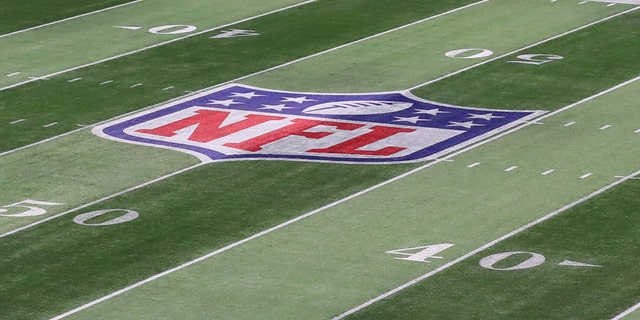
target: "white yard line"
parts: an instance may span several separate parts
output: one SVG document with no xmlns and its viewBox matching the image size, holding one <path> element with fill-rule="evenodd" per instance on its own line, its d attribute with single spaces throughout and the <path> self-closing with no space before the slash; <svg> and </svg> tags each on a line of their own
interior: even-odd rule
<svg viewBox="0 0 640 320">
<path fill-rule="evenodd" d="M 423 83 L 415 86 L 409 89 L 411 91 L 419 88 L 442 80 L 469 70 L 491 62 L 514 54 L 520 51 L 529 49 L 531 48 L 545 43 L 576 32 L 600 23 L 613 19 L 617 17 L 640 9 L 640 6 L 630 9 L 604 18 L 571 30 L 557 35 L 552 37 L 521 48 L 499 56 L 489 59 L 471 66 L 467 67 L 446 75 Z"/>
<path fill-rule="evenodd" d="M 618 320 L 622 319 L 632 313 L 640 309 L 640 303 L 637 304 L 621 313 L 610 319 L 613 320 Z"/>
<path fill-rule="evenodd" d="M 58 316 L 51 318 L 51 320 L 58 320 L 74 314 L 139 287 L 143 285 L 217 255 L 278 230 L 323 211 L 331 208 L 392 183 L 439 163 L 478 147 L 503 136 L 533 124 L 529 122 L 518 127 L 512 128 L 485 140 L 414 169 L 327 205 L 304 214 L 244 239 L 173 268 L 148 278 L 83 305 Z M 497 240 L 475 250 L 425 275 L 387 293 L 347 312 L 337 317 L 339 319 L 420 281 L 463 260 L 472 255 L 490 246 L 516 234 L 555 215 L 620 183 L 627 180 L 640 173 L 638 172 L 623 178 L 612 184 L 550 214 Z M 637 77 L 592 96 L 553 112 L 540 117 L 536 121 L 569 109 L 594 99 L 640 79 Z M 186 169 L 181 172 L 185 172 L 191 169 Z M 134 187 L 133 190 L 140 188 Z"/>
<path fill-rule="evenodd" d="M 433 276 L 471 257 L 476 254 L 485 250 L 524 231 L 550 219 L 567 210 L 577 205 L 597 196 L 610 189 L 640 174 L 640 171 L 637 171 L 584 197 L 573 202 L 555 211 L 550 213 L 545 216 L 511 232 L 459 257 L 440 267 L 408 282 L 375 298 L 368 301 L 331 319 L 336 320 L 342 319 L 359 311 L 375 303 Z"/>
<path fill-rule="evenodd" d="M 0 38 L 8 37 L 14 35 L 19 34 L 38 29 L 68 21 L 87 16 L 107 11 L 119 8 L 137 3 L 144 1 L 145 0 L 136 0 L 131 2 L 130 2 L 110 7 L 90 12 L 71 17 L 40 25 L 17 31 L 1 35 L 0 34 Z"/>
<path fill-rule="evenodd" d="M 35 222 L 25 226 L 18 228 L 0 235 L 0 239 L 5 237 L 36 226 L 48 221 L 49 221 L 68 214 L 74 212 L 116 197 L 136 190 L 140 189 L 157 182 L 164 180 L 191 170 L 200 167 L 206 163 L 199 163 L 197 164 L 180 170 L 155 179 L 148 181 L 144 183 L 113 194 L 91 202 L 87 203 L 66 211 L 46 218 Z"/>
<path fill-rule="evenodd" d="M 273 14 L 277 13 L 308 4 L 316 2 L 318 0 L 309 0 L 304 2 L 292 5 L 254 16 L 216 27 L 197 32 L 170 40 L 162 42 L 149 46 L 117 55 L 93 62 L 56 72 L 39 77 L 40 78 L 48 78 L 98 64 L 127 56 L 141 52 L 175 42 L 213 31 L 225 28 L 229 26 L 249 21 Z M 16 87 L 36 81 L 37 79 L 31 79 L 0 88 L 1 91 Z"/>
</svg>

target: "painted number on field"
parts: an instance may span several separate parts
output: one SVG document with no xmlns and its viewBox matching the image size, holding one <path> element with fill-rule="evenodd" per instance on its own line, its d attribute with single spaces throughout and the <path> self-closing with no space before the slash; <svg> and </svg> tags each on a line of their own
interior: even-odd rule
<svg viewBox="0 0 640 320">
<path fill-rule="evenodd" d="M 46 214 L 47 210 L 41 207 L 63 205 L 63 203 L 59 203 L 42 201 L 29 199 L 18 202 L 0 207 L 0 216 L 7 217 L 30 217 L 42 215 Z M 5 214 L 7 212 L 13 211 L 16 207 L 20 212 L 15 213 L 11 213 Z"/>
<path fill-rule="evenodd" d="M 453 246 L 453 244 L 446 243 L 442 244 L 438 244 L 418 247 L 400 249 L 388 251 L 385 253 L 401 256 L 394 259 L 420 262 L 426 262 L 424 263 L 432 262 L 428 259 L 442 259 L 441 255 L 440 257 L 435 255 Z"/>
<path fill-rule="evenodd" d="M 119 224 L 131 221 L 139 217 L 139 213 L 136 211 L 124 209 L 107 209 L 103 210 L 94 211 L 78 215 L 72 220 L 77 224 L 87 226 L 107 226 Z M 90 222 L 89 220 L 101 217 L 105 215 L 120 212 L 121 214 L 106 221 L 96 222 Z"/>
<path fill-rule="evenodd" d="M 517 60 L 510 60 L 506 62 L 511 63 L 515 63 L 531 65 L 541 65 L 550 62 L 564 59 L 564 57 L 559 55 L 551 54 L 523 54 L 516 57 Z M 459 49 L 450 51 L 445 53 L 445 57 L 446 56 L 450 58 L 469 59 L 474 59 L 485 58 L 493 55 L 495 53 L 492 51 L 487 49 L 473 48 L 468 48 L 466 49 Z"/>
<path fill-rule="evenodd" d="M 533 268 L 542 265 L 546 260 L 544 256 L 538 253 L 530 252 L 521 252 L 510 252 L 500 253 L 488 256 L 480 260 L 479 264 L 484 268 L 492 270 L 508 271 L 515 270 L 520 270 Z M 518 262 L 510 266 L 503 265 L 500 263 L 512 257 L 518 257 Z"/>
<path fill-rule="evenodd" d="M 166 26 L 161 26 L 150 28 L 148 31 L 153 34 L 173 35 L 178 34 L 189 33 L 197 30 L 197 27 L 190 25 L 164 25 Z"/>
<path fill-rule="evenodd" d="M 444 54 L 450 58 L 470 59 L 474 59 L 483 58 L 491 56 L 494 52 L 490 50 L 486 49 L 470 48 L 472 49 L 459 49 L 450 51 Z"/>
<path fill-rule="evenodd" d="M 558 55 L 548 54 L 525 54 L 517 56 L 517 60 L 511 60 L 506 62 L 511 63 L 515 63 L 533 65 L 541 65 L 550 62 L 564 59 L 564 57 Z"/>
</svg>

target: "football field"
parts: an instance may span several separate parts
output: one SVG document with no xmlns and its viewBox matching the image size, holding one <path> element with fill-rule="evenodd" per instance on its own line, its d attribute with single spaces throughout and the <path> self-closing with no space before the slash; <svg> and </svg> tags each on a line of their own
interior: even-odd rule
<svg viewBox="0 0 640 320">
<path fill-rule="evenodd" d="M 21 2 L 12 0 L 0 10 L 0 45 L 0 226 L 0 319 L 640 319 L 640 228 L 640 63 L 640 0 L 497 0 L 389 1 L 373 0 L 103 1 Z"/>
</svg>

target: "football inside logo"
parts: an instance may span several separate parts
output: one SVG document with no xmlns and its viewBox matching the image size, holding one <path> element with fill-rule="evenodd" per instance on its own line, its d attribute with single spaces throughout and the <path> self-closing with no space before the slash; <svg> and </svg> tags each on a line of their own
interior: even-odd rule
<svg viewBox="0 0 640 320">
<path fill-rule="evenodd" d="M 246 159 L 272 159 L 358 163 L 385 163 L 419 161 L 437 157 L 488 137 L 536 116 L 542 112 L 477 109 L 434 103 L 416 97 L 407 92 L 398 92 L 359 94 L 326 94 L 279 91 L 234 84 L 210 90 L 98 126 L 92 131 L 97 135 L 117 141 L 177 150 L 195 155 L 203 161 L 216 161 Z"/>
</svg>

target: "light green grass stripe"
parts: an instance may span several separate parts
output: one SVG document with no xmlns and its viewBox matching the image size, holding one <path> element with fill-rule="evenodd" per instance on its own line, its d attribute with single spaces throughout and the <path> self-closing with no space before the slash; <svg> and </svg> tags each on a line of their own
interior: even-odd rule
<svg viewBox="0 0 640 320">
<path fill-rule="evenodd" d="M 142 148 L 101 139 L 93 135 L 88 130 L 80 132 L 0 158 L 0 190 L 1 206 L 19 202 L 27 199 L 65 204 L 49 207 L 48 215 L 29 217 L 1 217 L 0 235 L 59 213 L 116 193 L 128 188 L 196 164 L 198 160 L 188 155 L 160 149 Z M 3 214 L 11 215 L 24 211 L 16 208 Z M 161 159 L 161 161 L 149 161 L 145 159 Z"/>
<path fill-rule="evenodd" d="M 141 2 L 73 20 L 0 39 L 0 44 L 4 49 L 0 54 L 0 87 L 4 88 L 26 81 L 34 81 L 29 77 L 40 77 L 99 61 L 161 43 L 186 36 L 289 6 L 304 3 L 296 0 L 275 0 L 257 1 L 253 0 L 227 1 L 218 0 L 206 1 L 189 0 L 178 2 L 170 0 L 142 1 Z M 187 25 L 197 27 L 197 31 L 177 34 L 153 34 L 147 31 L 151 28 L 168 25 Z M 114 26 L 128 26 L 141 28 L 137 30 L 119 29 Z M 174 31 L 181 28 L 175 28 L 167 31 Z M 42 50 L 46 50 L 47 54 L 43 55 Z"/>
<path fill-rule="evenodd" d="M 601 4 L 580 5 L 571 1 L 554 2 L 544 1 L 519 1 L 495 0 L 439 19 L 431 23 L 420 24 L 355 45 L 242 81 L 248 84 L 289 90 L 331 92 L 345 92 L 403 90 L 491 58 L 475 59 L 454 59 L 446 57 L 445 53 L 452 50 L 470 48 L 478 48 L 492 50 L 495 56 L 544 40 L 569 30 L 633 7 L 623 6 L 607 7 Z"/>
<path fill-rule="evenodd" d="M 640 115 L 633 115 L 634 103 L 640 96 L 640 84 L 636 83 L 545 120 L 543 125 L 533 125 L 479 148 L 454 157 L 454 162 L 440 164 L 365 194 L 253 241 L 116 297 L 75 315 L 72 319 L 98 319 L 217 318 L 240 319 L 326 319 L 440 266 L 571 202 L 618 180 L 617 175 L 626 175 L 637 170 L 635 161 L 640 155 L 640 149 L 628 147 L 637 142 L 636 128 Z M 385 251 L 438 243 L 453 243 L 457 245 L 441 255 L 445 258 L 426 264 L 395 260 Z M 519 169 L 509 172 L 503 169 L 517 164 Z M 563 125 L 570 119 L 577 124 L 568 128 Z M 550 168 L 557 169 L 552 175 L 541 175 Z M 599 130 L 603 123 L 613 124 L 609 129 Z M 466 167 L 475 161 L 482 164 L 472 168 Z M 587 178 L 579 178 L 588 172 L 594 173 Z M 622 120 L 616 114 L 629 114 Z M 617 161 L 607 161 L 614 154 Z"/>
<path fill-rule="evenodd" d="M 60 179 L 57 183 L 59 190 L 68 190 L 69 194 L 86 195 L 82 197 L 62 197 L 48 186 L 50 177 L 44 174 L 26 181 L 23 177 L 29 177 L 30 167 L 24 165 L 24 161 L 20 156 L 7 158 L 3 156 L 0 160 L 0 167 L 11 168 L 4 171 L 12 174 L 1 179 L 8 182 L 5 186 L 26 186 L 28 190 L 6 187 L 7 193 L 3 194 L 3 200 L 7 204 L 38 197 L 43 201 L 64 202 L 68 206 L 64 208 L 51 208 L 51 214 L 58 214 L 66 208 L 74 208 L 92 200 L 102 198 L 115 190 L 119 191 L 146 182 L 136 177 L 127 178 L 127 175 L 119 175 L 123 182 L 114 186 L 98 186 L 94 189 L 86 188 L 76 192 L 81 186 L 74 181 L 68 182 Z M 552 4 L 541 1 L 537 2 L 537 12 L 524 3 L 514 8 L 511 2 L 495 1 L 452 14 L 455 19 L 451 19 L 446 16 L 426 22 L 414 31 L 402 30 L 385 36 L 383 42 L 393 41 L 393 34 L 403 41 L 414 43 L 427 42 L 437 42 L 440 33 L 445 33 L 442 28 L 449 30 L 454 34 L 466 34 L 470 25 L 480 24 L 480 21 L 497 21 L 506 14 L 496 8 L 506 4 L 508 14 L 524 16 L 522 20 L 535 20 L 549 14 L 549 7 L 559 11 L 566 11 L 565 15 L 569 16 L 575 10 L 575 6 L 564 6 L 556 7 Z M 64 164 L 74 162 L 78 164 L 72 168 L 78 172 L 85 172 L 85 179 L 99 181 L 101 177 L 99 172 L 94 173 L 94 158 L 103 158 L 101 151 L 97 151 L 88 143 L 83 152 L 73 144 L 63 142 L 77 138 L 65 137 L 61 142 L 53 141 L 47 142 L 45 148 L 58 151 L 57 163 L 52 163 L 48 169 L 64 173 L 70 169 Z M 588 13 L 574 18 L 571 25 L 558 26 L 555 31 L 559 33 L 599 19 L 612 13 L 611 9 L 603 6 L 597 6 L 598 10 L 588 9 Z M 147 158 L 163 159 L 165 153 L 150 157 L 136 157 L 137 151 L 140 147 L 133 146 L 121 147 L 127 149 L 131 158 L 122 158 L 120 172 L 139 171 L 140 162 Z M 406 84 L 407 78 L 399 76 L 381 78 L 377 85 L 392 89 Z M 345 73 L 339 75 L 329 74 L 318 74 L 317 84 L 340 81 L 347 83 L 352 75 Z M 29 219 L 17 219 L 0 227 L 1 234 L 37 221 L 38 217 Z M 190 165 L 188 158 L 187 164 L 170 166 L 176 160 L 162 161 L 165 165 L 152 179 L 161 176 L 172 170 L 177 171 Z M 511 43 L 512 47 L 503 50 L 514 50 L 539 38 L 530 36 Z M 445 59 L 440 63 L 453 65 L 459 67 L 472 65 L 476 61 Z M 370 82 L 359 84 L 351 82 L 354 92 L 372 91 L 369 89 Z M 523 34 L 536 31 L 526 24 L 520 24 L 520 30 L 511 30 L 516 34 Z M 382 50 L 364 50 L 362 56 L 357 59 L 370 60 L 364 52 L 374 56 L 380 55 Z M 443 52 L 452 46 L 444 42 L 440 47 L 432 46 L 433 51 Z M 39 158 L 40 147 L 26 153 L 26 157 Z M 410 69 L 420 70 L 418 62 L 408 60 L 401 65 L 414 66 Z M 423 75 L 423 80 L 444 75 L 444 73 L 431 73 Z M 324 61 L 323 55 L 307 61 L 322 60 L 330 67 L 332 61 Z M 410 46 L 405 54 L 398 59 L 406 58 L 409 53 L 416 51 Z M 332 56 L 347 50 L 347 58 L 351 49 L 349 47 L 335 52 Z M 358 48 L 368 46 L 368 41 L 353 46 Z M 446 72 L 454 67 L 449 66 L 439 71 Z M 512 27 L 510 20 L 506 20 L 506 27 Z M 169 155 L 169 157 L 184 157 L 184 155 Z M 502 41 L 498 39 L 492 42 L 497 45 Z M 404 33 L 411 33 L 410 40 Z M 400 53 L 393 48 L 392 53 Z M 434 26 L 442 29 L 429 29 Z M 317 70 L 326 70 L 323 66 Z M 434 35 L 434 40 L 427 40 Z M 372 39 L 377 43 L 382 40 Z M 492 28 L 501 29 L 494 25 Z M 295 68 L 296 64 L 289 66 Z M 24 150 L 18 153 L 23 154 Z"/>
</svg>

